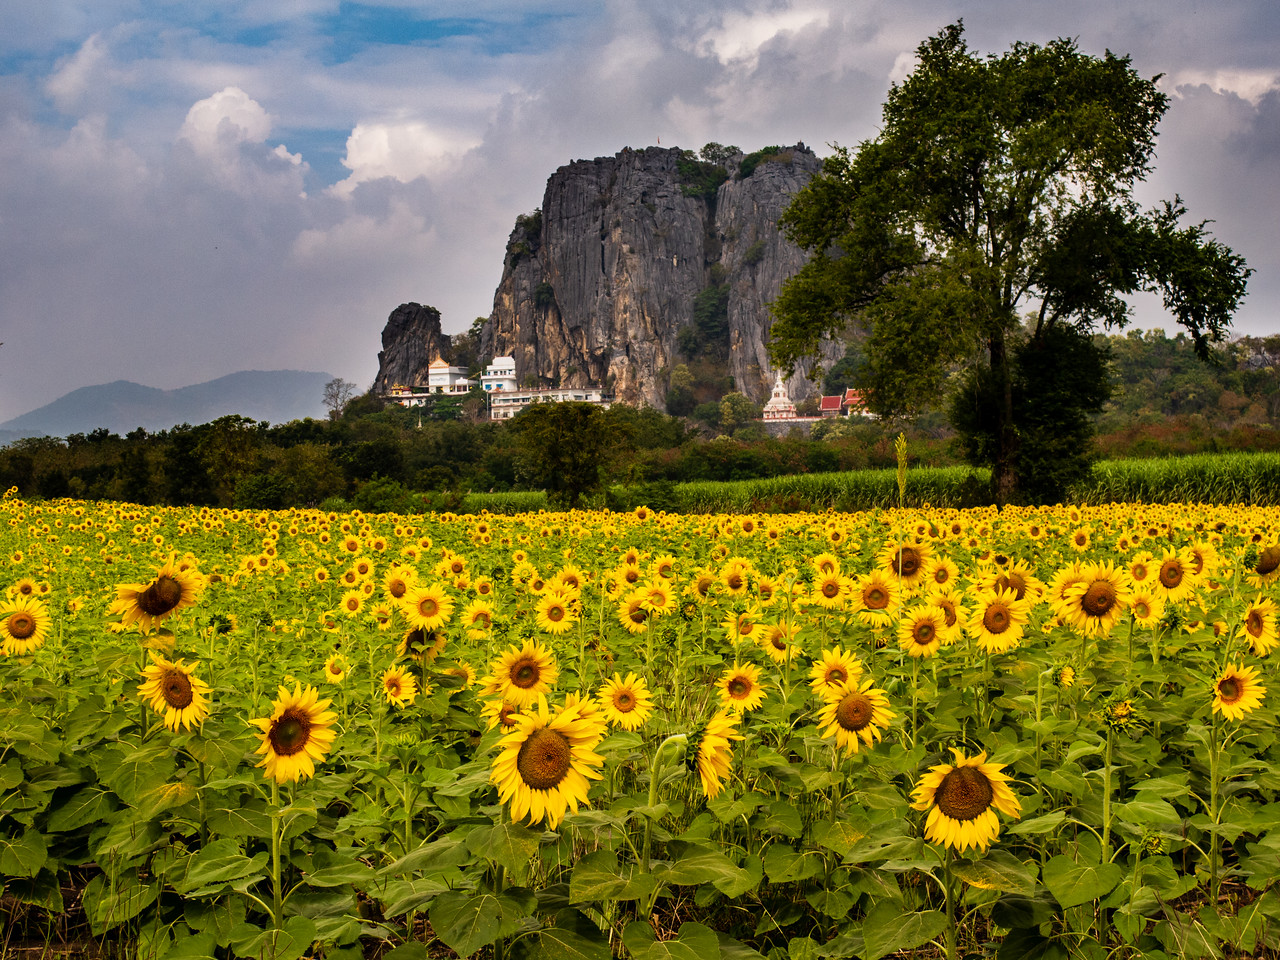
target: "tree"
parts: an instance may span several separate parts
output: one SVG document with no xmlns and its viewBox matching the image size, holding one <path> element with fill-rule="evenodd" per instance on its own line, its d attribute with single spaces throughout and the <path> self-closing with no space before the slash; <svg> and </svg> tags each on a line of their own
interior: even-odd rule
<svg viewBox="0 0 1280 960">
<path fill-rule="evenodd" d="M 324 387 L 323 402 L 329 412 L 329 419 L 335 421 L 340 418 L 346 406 L 355 394 L 356 385 L 339 377 L 327 382 Z"/>
<path fill-rule="evenodd" d="M 1075 331 L 1073 346 L 1087 353 L 1092 329 L 1122 327 L 1130 319 L 1126 295 L 1152 290 L 1190 334 L 1201 356 L 1224 337 L 1249 275 L 1242 258 L 1209 236 L 1204 223 L 1181 225 L 1184 209 L 1178 198 L 1146 212 L 1137 208 L 1131 190 L 1150 172 L 1157 126 L 1169 99 L 1132 69 L 1128 57 L 1082 55 L 1072 40 L 1060 39 L 1043 46 L 1017 43 L 1003 56 L 980 57 L 966 48 L 960 22 L 920 44 L 915 72 L 888 92 L 880 135 L 851 152 L 838 147 L 817 176 L 797 195 L 780 222 L 790 239 L 814 255 L 775 300 L 770 349 L 775 362 L 790 370 L 825 337 L 841 335 L 853 322 L 866 330 L 860 385 L 881 415 L 912 414 L 937 399 L 958 366 L 970 369 L 964 388 L 981 403 L 990 442 L 972 445 L 992 470 L 995 497 L 1001 504 L 1019 496 L 1020 474 L 1045 461 L 1023 430 L 1024 411 L 1016 402 L 1016 357 L 1043 357 L 1057 331 Z M 1044 376 L 1061 376 L 1063 364 L 1038 365 Z M 1020 318 L 1028 307 L 1035 317 L 1025 331 Z"/>
<path fill-rule="evenodd" d="M 553 502 L 568 507 L 575 506 L 583 496 L 600 488 L 600 464 L 606 459 L 613 439 L 605 427 L 605 412 L 600 406 L 581 402 L 533 403 L 510 421 L 509 426 L 517 435 L 516 469 L 518 477 L 527 484 L 545 489 Z"/>
</svg>

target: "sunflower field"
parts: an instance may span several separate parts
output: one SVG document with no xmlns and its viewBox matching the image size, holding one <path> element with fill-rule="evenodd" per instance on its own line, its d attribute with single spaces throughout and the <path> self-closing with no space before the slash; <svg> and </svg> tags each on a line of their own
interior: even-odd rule
<svg viewBox="0 0 1280 960">
<path fill-rule="evenodd" d="M 1280 507 L 1160 505 L 676 516 L 649 511 L 406 516 L 146 507 L 65 500 L 25 502 L 10 492 L 0 503 L 0 551 L 9 563 L 0 610 L 0 955 L 168 958 L 535 958 L 671 960 L 935 957 L 1059 958 L 1272 956 L 1280 952 L 1280 758 L 1272 709 L 1280 566 Z"/>
</svg>

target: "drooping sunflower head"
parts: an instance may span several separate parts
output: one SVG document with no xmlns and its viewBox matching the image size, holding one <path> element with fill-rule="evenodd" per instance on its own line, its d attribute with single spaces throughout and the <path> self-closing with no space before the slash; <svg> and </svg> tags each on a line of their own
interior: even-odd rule
<svg viewBox="0 0 1280 960">
<path fill-rule="evenodd" d="M 723 788 L 721 781 L 729 775 L 732 752 L 732 741 L 744 739 L 737 732 L 737 715 L 727 708 L 721 710 L 704 726 L 690 735 L 687 742 L 686 764 L 690 772 L 698 774 L 706 797 L 713 800 Z"/>
<path fill-rule="evenodd" d="M 308 686 L 305 690 L 298 683 L 292 693 L 284 686 L 280 686 L 271 716 L 250 721 L 260 730 L 261 743 L 256 753 L 264 755 L 258 766 L 265 767 L 265 776 L 279 783 L 293 782 L 314 776 L 315 763 L 323 760 L 331 749 L 336 733 L 332 728 L 337 715 L 328 709 L 330 700 L 319 700 L 316 688 Z"/>
</svg>

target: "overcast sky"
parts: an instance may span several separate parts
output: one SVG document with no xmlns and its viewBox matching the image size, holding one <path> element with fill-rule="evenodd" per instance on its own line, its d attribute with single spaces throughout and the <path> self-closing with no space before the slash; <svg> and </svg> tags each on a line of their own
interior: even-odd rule
<svg viewBox="0 0 1280 960">
<path fill-rule="evenodd" d="M 386 317 L 402 301 L 429 303 L 441 311 L 446 332 L 458 332 L 489 311 L 514 217 L 539 206 L 547 176 L 564 163 L 657 143 L 697 149 L 710 140 L 750 149 L 802 140 L 821 153 L 874 136 L 888 84 L 908 74 L 919 41 L 962 16 L 971 48 L 1000 53 L 1013 42 L 1075 37 L 1083 51 L 1128 53 L 1142 76 L 1156 76 L 1174 100 L 1160 127 L 1156 172 L 1140 193 L 1144 204 L 1181 194 L 1193 219 L 1214 219 L 1212 230 L 1256 269 L 1235 329 L 1251 334 L 1280 333 L 1280 5 L 1273 1 L 913 0 L 473 0 L 341 2 L 326 0 L 0 0 L 0 422 L 82 386 L 124 379 L 168 389 L 247 369 L 320 369 L 369 386 Z M 1145 303 L 1139 319 L 1154 326 L 1160 313 Z"/>
</svg>

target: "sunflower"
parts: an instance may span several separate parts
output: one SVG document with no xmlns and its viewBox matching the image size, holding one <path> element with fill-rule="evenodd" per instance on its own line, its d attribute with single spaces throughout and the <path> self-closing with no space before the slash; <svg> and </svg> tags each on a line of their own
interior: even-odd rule
<svg viewBox="0 0 1280 960">
<path fill-rule="evenodd" d="M 516 720 L 521 712 L 520 707 L 499 697 L 492 697 L 484 700 L 484 705 L 481 711 L 481 715 L 487 722 L 487 728 L 491 730 L 500 725 L 504 732 L 508 732 L 516 727 Z"/>
<path fill-rule="evenodd" d="M 837 571 L 832 573 L 820 574 L 816 577 L 811 594 L 813 601 L 824 608 L 832 610 L 842 608 L 853 594 L 854 582 Z"/>
<path fill-rule="evenodd" d="M 1257 589 L 1263 589 L 1274 583 L 1280 576 L 1280 545 L 1272 545 L 1260 550 L 1252 567 L 1247 570 L 1246 581 Z"/>
<path fill-rule="evenodd" d="M 1085 563 L 1081 569 L 1081 579 L 1067 588 L 1062 601 L 1054 606 L 1054 612 L 1077 631 L 1087 637 L 1107 637 L 1120 620 L 1131 601 L 1131 583 L 1125 570 L 1108 561 L 1103 563 Z"/>
<path fill-rule="evenodd" d="M 453 600 L 448 595 L 442 585 L 433 584 L 409 589 L 402 600 L 402 609 L 411 625 L 427 630 L 435 629 L 448 621 L 453 609 Z"/>
<path fill-rule="evenodd" d="M 837 749 L 845 749 L 850 756 L 857 753 L 861 744 L 870 747 L 881 738 L 883 730 L 887 729 L 896 714 L 888 709 L 888 699 L 884 690 L 873 688 L 874 679 L 868 678 L 860 685 L 855 681 L 841 683 L 834 687 L 817 717 L 820 735 L 826 738 L 834 737 Z"/>
<path fill-rule="evenodd" d="M 766 654 L 777 664 L 784 664 L 790 662 L 797 652 L 795 640 L 800 630 L 799 625 L 769 624 L 763 624 L 758 639 L 759 644 Z"/>
<path fill-rule="evenodd" d="M 468 604 L 463 610 L 460 617 L 462 626 L 467 630 L 468 636 L 472 639 L 481 639 L 487 635 L 492 628 L 494 611 L 491 605 L 482 599 L 477 599 Z"/>
<path fill-rule="evenodd" d="M 760 613 L 758 609 L 750 608 L 740 612 L 729 611 L 721 625 L 730 641 L 735 644 L 744 641 L 756 640 L 762 632 L 759 628 Z"/>
<path fill-rule="evenodd" d="M 898 634 L 899 646 L 911 656 L 918 657 L 930 657 L 935 655 L 941 646 L 947 630 L 947 615 L 942 609 L 928 604 L 922 604 L 914 607 L 905 613 L 898 626 Z"/>
<path fill-rule="evenodd" d="M 324 666 L 324 677 L 326 682 L 333 685 L 340 685 L 346 678 L 349 668 L 344 656 L 335 653 L 326 659 Z"/>
<path fill-rule="evenodd" d="M 737 718 L 733 712 L 722 708 L 706 725 L 689 737 L 687 745 L 686 764 L 690 772 L 697 772 L 700 777 L 705 796 L 709 799 L 714 799 L 722 789 L 721 780 L 729 775 L 732 749 L 731 741 L 744 739 L 737 732 L 736 726 Z"/>
<path fill-rule="evenodd" d="M 1019 601 L 1011 590 L 996 590 L 978 595 L 976 607 L 970 615 L 967 627 L 970 634 L 984 651 L 990 653 L 1003 653 L 1017 647 L 1022 638 L 1029 615 L 1030 601 L 1026 599 Z"/>
<path fill-rule="evenodd" d="M 442 672 L 444 675 L 456 677 L 463 681 L 463 690 L 471 687 L 476 681 L 477 676 L 475 668 L 469 663 L 465 661 L 459 661 L 451 666 L 444 668 Z"/>
<path fill-rule="evenodd" d="M 824 650 L 820 659 L 815 662 L 810 671 L 810 688 L 828 701 L 836 689 L 847 683 L 856 684 L 863 672 L 863 668 L 857 657 L 851 652 L 844 652 L 839 645 L 829 650 Z"/>
<path fill-rule="evenodd" d="M 330 750 L 336 734 L 332 727 L 338 715 L 328 710 L 331 700 L 319 700 L 316 688 L 308 686 L 304 691 L 299 683 L 291 694 L 285 686 L 279 687 L 271 716 L 250 721 L 259 728 L 262 742 L 256 753 L 265 755 L 258 765 L 266 768 L 265 776 L 279 783 L 293 782 L 314 776 L 314 763 L 323 760 Z"/>
<path fill-rule="evenodd" d="M 671 586 L 661 579 L 648 581 L 639 588 L 644 595 L 644 605 L 654 616 L 659 618 L 672 613 L 676 610 L 676 600 Z"/>
<path fill-rule="evenodd" d="M 413 568 L 394 564 L 386 573 L 383 580 L 383 591 L 392 602 L 400 602 L 415 584 L 417 575 Z"/>
<path fill-rule="evenodd" d="M 605 716 L 609 722 L 626 730 L 633 731 L 643 726 L 653 711 L 653 701 L 645 680 L 629 672 L 624 680 L 616 672 L 612 679 L 605 682 L 597 696 L 603 705 Z"/>
<path fill-rule="evenodd" d="M 117 596 L 108 608 L 108 615 L 122 614 L 122 621 L 126 627 L 137 623 L 144 632 L 178 610 L 194 605 L 204 586 L 204 578 L 194 569 L 180 569 L 172 557 L 148 583 L 124 584 L 116 586 Z"/>
<path fill-rule="evenodd" d="M 858 608 L 858 617 L 862 622 L 872 626 L 887 626 L 895 616 L 899 602 L 897 581 L 882 570 L 874 569 L 867 574 L 859 578 L 856 585 L 854 598 Z"/>
<path fill-rule="evenodd" d="M 492 679 L 496 685 L 496 692 L 506 700 L 522 708 L 529 706 L 536 702 L 539 696 L 548 693 L 558 677 L 558 669 L 553 658 L 547 649 L 531 641 L 525 641 L 522 649 L 512 646 L 491 664 Z"/>
<path fill-rule="evenodd" d="M 1158 568 L 1153 586 L 1168 603 L 1177 603 L 1183 601 L 1192 594 L 1198 581 L 1192 570 L 1194 562 L 1188 551 L 1182 550 L 1166 549 Z"/>
<path fill-rule="evenodd" d="M 539 629 L 554 635 L 562 634 L 572 628 L 579 618 L 575 612 L 573 603 L 567 595 L 549 590 L 540 597 L 536 606 L 536 622 Z"/>
<path fill-rule="evenodd" d="M 719 689 L 722 707 L 731 709 L 740 715 L 758 708 L 765 698 L 766 693 L 760 681 L 760 669 L 749 662 L 741 665 L 735 660 L 732 666 L 725 671 L 717 685 Z"/>
<path fill-rule="evenodd" d="M 182 728 L 190 729 L 201 725 L 209 713 L 208 685 L 193 675 L 197 664 L 188 665 L 182 660 L 170 661 L 149 650 L 151 664 L 142 673 L 145 682 L 139 685 L 138 691 L 141 696 L 148 699 L 153 710 L 162 717 L 165 726 L 175 732 Z"/>
<path fill-rule="evenodd" d="M 1221 713 L 1228 720 L 1243 720 L 1244 714 L 1260 706 L 1266 689 L 1258 680 L 1258 671 L 1251 667 L 1238 667 L 1234 664 L 1229 664 L 1215 683 L 1212 711 Z"/>
<path fill-rule="evenodd" d="M 1251 603 L 1243 618 L 1246 636 L 1254 653 L 1259 656 L 1266 656 L 1277 642 L 1277 606 L 1273 600 L 1259 597 L 1255 602 Z"/>
<path fill-rule="evenodd" d="M 423 659 L 423 663 L 432 662 L 445 650 L 448 640 L 447 635 L 441 630 L 427 630 L 412 626 L 405 633 L 397 646 L 397 656 Z"/>
<path fill-rule="evenodd" d="M 925 828 L 925 839 L 963 852 L 971 846 L 984 851 L 999 834 L 997 811 L 1014 818 L 1021 816 L 1021 802 L 1008 786 L 1011 778 L 1001 772 L 1006 765 L 986 762 L 986 752 L 967 758 L 962 750 L 952 747 L 955 763 L 935 765 L 918 782 L 913 794 L 913 810 L 928 811 Z"/>
<path fill-rule="evenodd" d="M 729 593 L 734 596 L 739 596 L 746 593 L 750 585 L 749 568 L 746 562 L 739 559 L 733 559 L 726 564 L 721 573 L 720 581 Z"/>
<path fill-rule="evenodd" d="M 360 613 L 364 605 L 364 595 L 359 589 L 352 589 L 344 592 L 340 602 L 340 609 L 342 613 L 348 617 L 355 617 Z"/>
<path fill-rule="evenodd" d="M 593 751 L 599 737 L 597 723 L 583 717 L 579 709 L 568 707 L 553 716 L 549 715 L 545 699 L 540 699 L 536 710 L 516 716 L 514 730 L 499 741 L 499 753 L 493 762 L 491 778 L 498 788 L 500 802 L 509 805 L 513 822 L 527 818 L 531 824 L 544 820 L 548 829 L 556 829 L 568 809 L 576 813 L 580 805 L 588 805 L 589 779 L 602 779 L 599 770 L 605 760 Z"/>
<path fill-rule="evenodd" d="M 834 555 L 827 552 L 817 554 L 808 561 L 812 567 L 819 575 L 823 576 L 840 573 L 840 564 L 838 558 Z"/>
<path fill-rule="evenodd" d="M 884 546 L 877 556 L 878 566 L 896 580 L 902 587 L 913 588 L 923 582 L 931 555 L 931 546 L 927 543 L 919 543 L 908 541 L 891 541 Z"/>
<path fill-rule="evenodd" d="M 934 556 L 925 566 L 923 579 L 929 590 L 937 591 L 948 588 L 955 584 L 959 575 L 959 570 L 956 564 L 948 557 L 943 555 Z"/>
<path fill-rule="evenodd" d="M 643 633 L 649 629 L 650 612 L 645 605 L 645 595 L 643 590 L 632 590 L 622 599 L 617 608 L 617 618 L 621 625 L 629 632 L 633 634 Z"/>
<path fill-rule="evenodd" d="M 45 604 L 36 598 L 21 597 L 0 606 L 0 653 L 7 655 L 20 655 L 32 652 L 42 646 L 46 640 L 52 619 Z"/>
<path fill-rule="evenodd" d="M 385 671 L 381 680 L 381 686 L 388 703 L 393 706 L 402 707 L 412 704 L 419 692 L 415 678 L 403 667 L 393 666 Z"/>
<path fill-rule="evenodd" d="M 1033 606 L 1046 590 L 1044 583 L 1035 576 L 1032 568 L 1023 561 L 1014 560 L 1001 567 L 993 568 L 979 578 L 976 585 L 979 591 L 998 589 L 1011 590 L 1017 599 L 1022 600 L 1029 597 Z"/>
<path fill-rule="evenodd" d="M 942 646 L 950 646 L 960 639 L 970 611 L 964 604 L 965 596 L 955 587 L 927 594 L 925 603 L 942 610 L 945 618 L 945 627 L 942 634 Z"/>
<path fill-rule="evenodd" d="M 1163 616 L 1165 607 L 1163 600 L 1157 596 L 1149 587 L 1142 587 L 1134 590 L 1130 595 L 1129 608 L 1135 624 L 1145 628 L 1153 627 L 1158 624 Z"/>
</svg>

